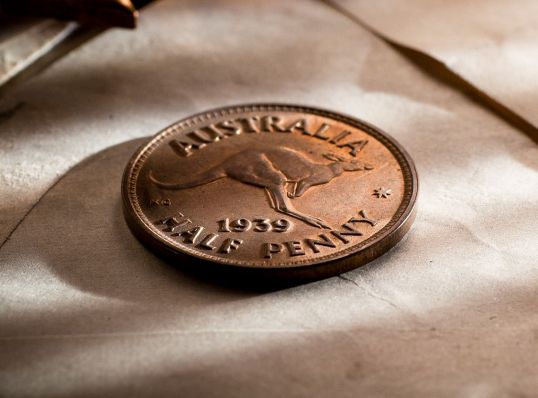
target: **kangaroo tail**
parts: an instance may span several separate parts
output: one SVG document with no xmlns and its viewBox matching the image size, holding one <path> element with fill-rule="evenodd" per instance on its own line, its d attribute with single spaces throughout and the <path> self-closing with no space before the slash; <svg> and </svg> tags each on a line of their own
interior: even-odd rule
<svg viewBox="0 0 538 398">
<path fill-rule="evenodd" d="M 148 177 L 150 181 L 160 188 L 172 190 L 183 189 L 190 188 L 206 184 L 226 176 L 225 172 L 218 167 L 216 167 L 195 175 L 183 181 L 177 183 L 173 183 L 163 182 L 159 180 L 154 176 L 152 171 L 149 172 Z"/>
</svg>

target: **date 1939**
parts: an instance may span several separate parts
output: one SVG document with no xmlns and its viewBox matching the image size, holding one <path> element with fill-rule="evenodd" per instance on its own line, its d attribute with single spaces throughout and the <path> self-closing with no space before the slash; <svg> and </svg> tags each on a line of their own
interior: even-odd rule
<svg viewBox="0 0 538 398">
<path fill-rule="evenodd" d="M 221 220 L 217 221 L 219 227 L 218 232 L 246 232 L 252 229 L 255 232 L 270 232 L 270 231 L 282 233 L 288 231 L 292 225 L 291 222 L 285 219 L 272 220 L 263 218 L 256 218 L 251 220 L 243 218 L 230 220 L 229 217 Z"/>
</svg>

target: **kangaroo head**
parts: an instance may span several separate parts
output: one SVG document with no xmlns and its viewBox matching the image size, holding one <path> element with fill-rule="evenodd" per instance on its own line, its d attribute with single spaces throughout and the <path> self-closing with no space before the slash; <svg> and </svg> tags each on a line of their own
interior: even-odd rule
<svg viewBox="0 0 538 398">
<path fill-rule="evenodd" d="M 374 168 L 372 165 L 361 162 L 355 159 L 346 159 L 338 155 L 331 153 L 326 153 L 322 155 L 327 159 L 339 164 L 345 172 L 346 171 L 372 170 Z"/>
</svg>

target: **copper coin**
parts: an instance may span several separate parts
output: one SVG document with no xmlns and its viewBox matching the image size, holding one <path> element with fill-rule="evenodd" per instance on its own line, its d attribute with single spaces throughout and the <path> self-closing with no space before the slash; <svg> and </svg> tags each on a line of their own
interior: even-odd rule
<svg viewBox="0 0 538 398">
<path fill-rule="evenodd" d="M 327 277 L 355 268 L 381 255 L 398 242 L 411 227 L 418 184 L 413 161 L 396 141 L 374 126 L 353 118 L 324 110 L 298 106 L 259 104 L 223 108 L 206 112 L 181 120 L 160 132 L 134 154 L 125 171 L 122 190 L 125 216 L 129 226 L 137 237 L 151 248 L 172 257 L 180 264 L 211 264 L 212 268 L 262 270 L 266 273 L 315 278 Z"/>
</svg>

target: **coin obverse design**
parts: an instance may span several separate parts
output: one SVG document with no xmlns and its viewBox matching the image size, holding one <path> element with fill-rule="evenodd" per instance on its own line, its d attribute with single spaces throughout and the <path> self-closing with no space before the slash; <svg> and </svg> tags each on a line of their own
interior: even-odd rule
<svg viewBox="0 0 538 398">
<path fill-rule="evenodd" d="M 202 264 L 211 268 L 260 271 L 264 274 L 315 279 L 335 275 L 360 266 L 381 255 L 401 240 L 413 222 L 418 183 L 415 168 L 411 159 L 398 143 L 377 128 L 359 120 L 328 111 L 298 106 L 262 104 L 230 107 L 202 113 L 182 120 L 160 132 L 134 154 L 125 171 L 122 186 L 124 213 L 130 229 L 144 244 L 181 264 Z"/>
</svg>

